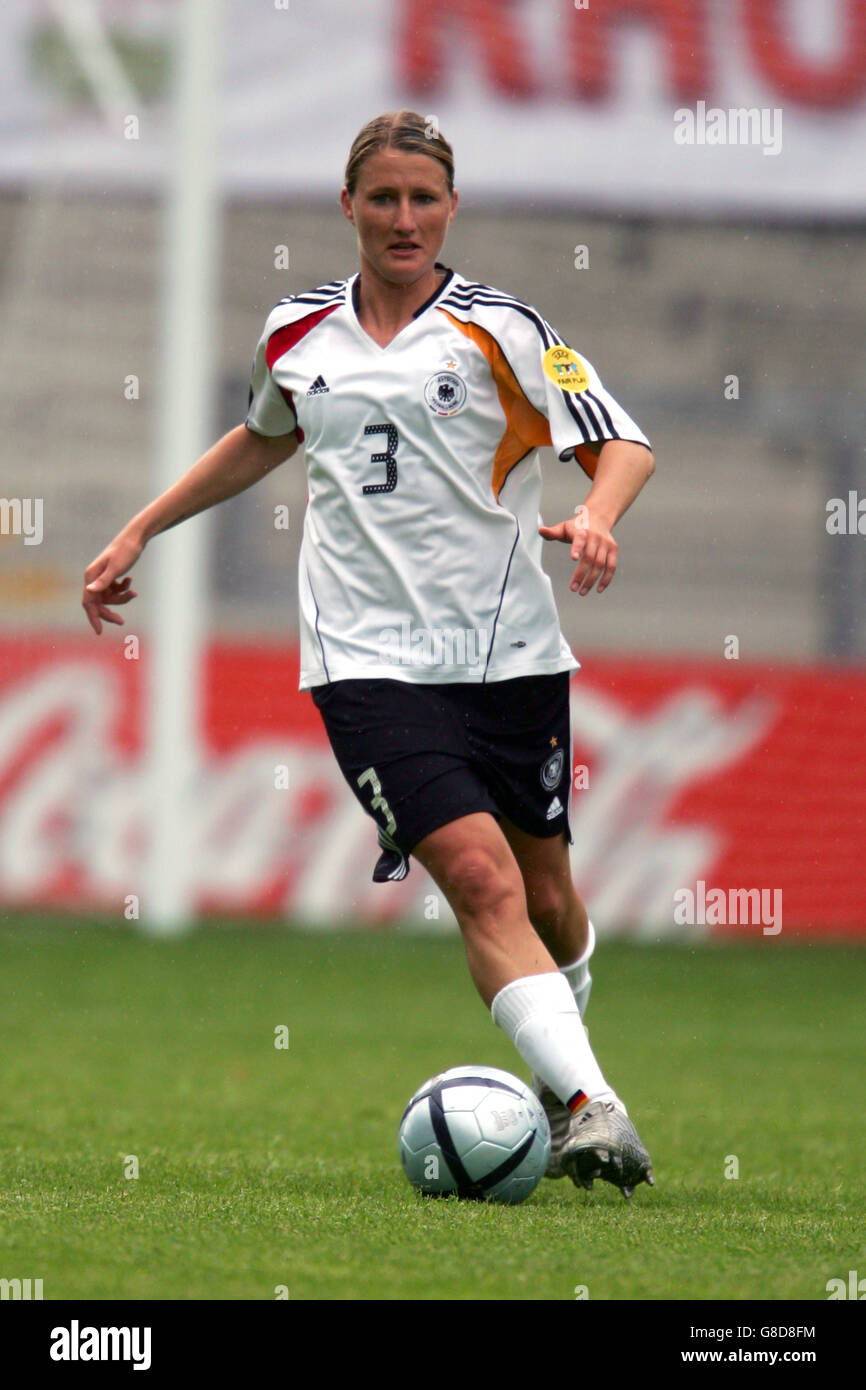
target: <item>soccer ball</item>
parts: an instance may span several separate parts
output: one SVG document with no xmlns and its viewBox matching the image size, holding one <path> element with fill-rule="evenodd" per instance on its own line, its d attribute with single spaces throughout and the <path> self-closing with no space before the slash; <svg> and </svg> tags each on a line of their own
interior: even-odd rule
<svg viewBox="0 0 866 1390">
<path fill-rule="evenodd" d="M 518 1204 L 531 1194 L 545 1172 L 550 1152 L 550 1133 L 548 1119 L 538 1098 L 520 1079 L 504 1071 L 485 1066 L 467 1066 L 450 1069 L 428 1080 L 410 1099 L 400 1123 L 398 1140 L 402 1166 L 411 1185 L 426 1195 L 455 1194 L 461 1198 Z"/>
</svg>

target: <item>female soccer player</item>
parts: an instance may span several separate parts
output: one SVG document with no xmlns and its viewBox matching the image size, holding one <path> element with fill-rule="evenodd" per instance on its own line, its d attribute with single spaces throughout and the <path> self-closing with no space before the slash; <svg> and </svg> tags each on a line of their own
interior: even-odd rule
<svg viewBox="0 0 866 1390">
<path fill-rule="evenodd" d="M 360 272 L 282 301 L 270 315 L 257 349 L 247 420 L 220 439 L 179 481 L 128 524 L 86 570 L 83 604 L 97 634 L 134 595 L 128 573 L 149 539 L 254 484 L 305 444 L 309 494 L 299 566 L 301 689 L 311 691 L 348 784 L 378 827 L 377 881 L 404 877 L 411 854 L 429 871 L 456 913 L 476 989 L 528 1064 L 550 1120 L 553 1140 L 549 1173 L 588 1188 L 598 1176 L 630 1195 L 636 1183 L 653 1181 L 649 1155 L 594 1056 L 581 1020 L 591 986 L 592 928 L 570 875 L 568 813 L 571 773 L 568 688 L 576 662 L 561 632 L 550 583 L 541 566 L 542 538 L 567 543 L 576 564 L 570 587 L 581 595 L 608 587 L 617 565 L 613 527 L 654 470 L 646 436 L 604 388 L 593 366 L 569 347 L 535 308 L 443 266 L 437 259 L 457 207 L 452 147 L 416 113 L 401 110 L 368 122 L 351 147 L 340 204 L 358 234 Z M 593 484 L 572 518 L 539 527 L 540 471 L 537 448 L 551 444 L 562 461 L 578 460 Z"/>
</svg>

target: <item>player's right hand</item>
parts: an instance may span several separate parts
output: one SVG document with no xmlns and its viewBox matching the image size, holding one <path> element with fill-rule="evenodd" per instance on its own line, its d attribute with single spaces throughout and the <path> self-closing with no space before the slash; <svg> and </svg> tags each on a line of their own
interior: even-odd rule
<svg viewBox="0 0 866 1390">
<path fill-rule="evenodd" d="M 539 527 L 539 533 L 545 540 L 558 540 L 571 545 L 571 558 L 577 562 L 569 587 L 581 596 L 588 594 L 597 583 L 597 593 L 601 594 L 612 581 L 617 567 L 618 545 L 607 525 L 593 516 L 585 504 L 577 508 L 573 518 L 555 525 Z"/>
<path fill-rule="evenodd" d="M 102 635 L 102 621 L 123 625 L 123 618 L 112 610 L 110 605 L 126 604 L 138 595 L 129 586 L 131 582 L 128 573 L 144 548 L 143 542 L 122 532 L 85 570 L 85 584 L 82 603 L 91 626 L 97 635 Z"/>
</svg>

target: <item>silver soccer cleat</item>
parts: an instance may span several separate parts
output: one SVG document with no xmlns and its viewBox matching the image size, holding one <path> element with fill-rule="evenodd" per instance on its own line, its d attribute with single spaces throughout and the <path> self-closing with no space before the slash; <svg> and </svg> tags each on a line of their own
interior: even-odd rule
<svg viewBox="0 0 866 1390">
<path fill-rule="evenodd" d="M 545 1176 L 554 1179 L 565 1177 L 567 1172 L 562 1165 L 562 1154 L 568 1139 L 572 1117 L 568 1109 L 558 1097 L 536 1073 L 532 1075 L 532 1088 L 546 1112 L 550 1127 L 551 1141 L 549 1158 Z"/>
<path fill-rule="evenodd" d="M 620 1188 L 626 1198 L 631 1197 L 636 1186 L 643 1180 L 653 1187 L 654 1178 L 650 1157 L 620 1101 L 601 1101 L 589 1102 L 570 1118 L 569 1132 L 559 1152 L 558 1160 L 562 1170 L 577 1186 L 591 1189 L 596 1177 Z"/>
</svg>

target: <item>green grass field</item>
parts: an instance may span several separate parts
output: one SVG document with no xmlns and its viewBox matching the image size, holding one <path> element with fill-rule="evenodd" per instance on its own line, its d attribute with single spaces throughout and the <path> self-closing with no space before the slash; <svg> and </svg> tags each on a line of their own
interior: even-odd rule
<svg viewBox="0 0 866 1390">
<path fill-rule="evenodd" d="M 565 1299 L 583 1284 L 592 1299 L 826 1299 L 826 1280 L 866 1266 L 865 1117 L 862 1096 L 866 950 L 760 942 L 747 948 L 599 947 L 587 1023 L 605 1073 L 625 1098 L 653 1157 L 658 1186 L 639 1189 L 630 1205 L 610 1186 L 579 1193 L 568 1181 L 543 1183 L 524 1205 L 512 1208 L 418 1198 L 402 1177 L 395 1135 L 405 1101 L 422 1080 L 446 1066 L 484 1062 L 526 1075 L 526 1069 L 473 992 L 458 940 L 380 934 L 298 935 L 278 929 L 212 928 L 169 943 L 106 927 L 19 919 L 0 936 L 3 1126 L 0 1141 L 0 1277 L 42 1278 L 45 1299 L 270 1299 L 285 1285 L 292 1299 Z M 291 1030 L 288 1051 L 273 1046 L 280 1024 Z M 739 1178 L 724 1177 L 732 1154 L 739 1160 Z M 140 1176 L 127 1177 L 134 1155 Z"/>
</svg>

